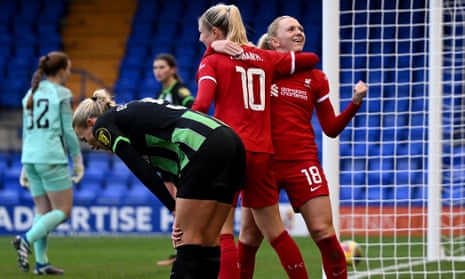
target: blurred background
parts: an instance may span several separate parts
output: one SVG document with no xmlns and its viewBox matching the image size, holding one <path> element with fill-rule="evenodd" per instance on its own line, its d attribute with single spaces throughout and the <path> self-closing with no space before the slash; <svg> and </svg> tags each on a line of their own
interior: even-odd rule
<svg viewBox="0 0 465 279">
<path fill-rule="evenodd" d="M 36 69 L 39 57 L 51 51 L 61 50 L 67 53 L 72 61 L 72 75 L 66 86 L 74 93 L 74 106 L 82 99 L 91 95 L 95 89 L 105 88 L 113 92 L 117 103 L 145 97 L 154 97 L 161 86 L 154 78 L 152 69 L 153 60 L 157 54 L 164 52 L 173 54 L 177 58 L 179 75 L 195 97 L 196 89 L 195 73 L 205 48 L 198 40 L 199 36 L 197 19 L 207 8 L 220 2 L 207 0 L 173 0 L 169 1 L 141 0 L 13 0 L 0 2 L 0 82 L 0 205 L 31 204 L 31 197 L 27 191 L 19 187 L 18 180 L 21 164 L 21 100 L 29 88 L 32 75 Z M 107 153 L 91 151 L 86 145 L 82 145 L 86 169 L 85 177 L 76 187 L 75 204 L 142 204 L 158 202 L 140 183 L 117 157 Z M 226 4 L 235 4 L 239 7 L 246 25 L 249 38 L 255 44 L 276 16 L 287 14 L 297 17 L 305 27 L 307 36 L 306 49 L 321 54 L 321 0 L 306 1 L 298 0 L 287 2 L 276 0 L 221 1 Z"/>
</svg>

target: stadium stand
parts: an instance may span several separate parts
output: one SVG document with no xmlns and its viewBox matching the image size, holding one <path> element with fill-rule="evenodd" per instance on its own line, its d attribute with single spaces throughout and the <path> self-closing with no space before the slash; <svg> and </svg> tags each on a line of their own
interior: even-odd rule
<svg viewBox="0 0 465 279">
<path fill-rule="evenodd" d="M 119 102 L 155 95 L 159 87 L 152 74 L 152 60 L 158 52 L 169 52 L 175 54 L 178 60 L 182 77 L 195 96 L 195 72 L 205 46 L 198 42 L 197 18 L 211 2 L 206 0 L 153 1 L 149 0 L 108 2 L 104 0 L 73 1 L 57 0 L 0 1 L 0 108 L 5 109 L 19 109 L 22 96 L 28 87 L 37 57 L 51 50 L 62 49 L 72 57 L 75 68 L 83 68 L 111 87 Z M 380 164 L 343 159 L 368 150 L 374 154 L 394 154 L 393 142 L 395 137 L 408 137 L 414 141 L 410 146 L 410 155 L 423 152 L 421 143 L 416 144 L 424 134 L 425 118 L 420 114 L 408 118 L 401 115 L 387 115 L 391 110 L 400 109 L 423 110 L 426 105 L 420 101 L 406 102 L 380 101 L 362 109 L 387 112 L 383 118 L 382 129 L 360 130 L 358 135 L 374 141 L 382 139 L 384 144 L 341 146 L 341 182 L 348 185 L 368 183 L 369 187 L 364 190 L 342 187 L 340 197 L 343 203 L 355 197 L 360 200 L 383 196 L 388 200 L 422 199 L 426 193 L 421 186 L 424 181 L 424 174 L 400 172 L 394 177 L 391 170 L 401 166 L 390 161 Z M 307 35 L 307 49 L 321 54 L 321 14 L 310 12 L 321 8 L 321 2 L 315 3 L 302 0 L 293 1 L 293 5 L 277 0 L 257 1 L 239 0 L 223 2 L 238 4 L 245 19 L 251 41 L 256 42 L 273 18 L 282 14 L 289 14 L 299 19 L 304 25 Z M 122 196 L 110 196 L 116 193 L 116 183 L 120 189 L 132 189 L 124 202 L 131 203 L 148 199 L 142 194 L 138 183 L 131 180 L 129 172 L 110 156 L 87 150 L 86 159 L 86 177 L 77 187 L 76 200 L 80 202 L 94 202 L 96 194 L 100 193 L 97 202 L 120 202 Z M 19 165 L 18 149 L 1 148 L 0 159 L 0 203 L 10 201 L 15 203 L 11 178 Z M 396 73 L 388 70 L 368 72 L 362 70 L 355 73 L 341 71 L 340 78 L 343 83 L 370 76 L 370 80 L 383 80 L 387 83 L 406 82 L 410 78 L 409 73 Z M 426 62 L 420 57 L 409 58 L 406 54 L 384 60 L 371 59 L 369 65 L 402 65 L 410 63 L 418 65 Z M 409 32 L 424 32 L 420 30 L 403 28 L 399 30 L 384 28 L 385 33 L 377 35 L 392 38 L 397 31 L 401 37 Z M 342 66 L 352 68 L 366 65 L 366 60 L 350 58 L 341 58 Z M 81 92 L 81 77 L 76 74 L 70 82 L 70 88 L 75 92 Z M 393 185 L 394 179 L 397 183 L 419 185 L 412 191 L 400 187 L 396 189 L 382 185 Z M 383 93 L 386 98 L 410 90 L 390 90 L 387 85 Z M 350 53 L 367 53 L 365 47 L 348 51 L 351 45 L 341 44 L 341 48 Z M 377 115 L 364 119 L 355 119 L 379 126 L 380 119 Z M 412 81 L 422 81 L 426 79 L 423 72 L 414 72 Z M 412 47 L 422 49 L 423 46 L 406 44 L 400 47 L 407 55 Z M 444 193 L 445 196 L 464 195 L 463 188 Z M 422 159 L 412 156 L 405 164 L 422 164 Z M 362 38 L 375 30 L 359 29 L 356 34 Z M 425 89 L 423 85 L 417 85 L 412 92 L 422 93 Z M 386 43 L 382 49 L 387 53 L 391 52 L 393 46 Z M 108 182 L 108 177 L 117 177 L 123 183 Z M 380 90 L 370 90 L 370 99 L 379 94 Z M 315 123 L 316 135 L 322 134 L 319 125 Z M 15 130 L 12 135 L 19 141 L 21 135 Z M 382 46 L 373 44 L 370 48 L 379 50 Z M 347 132 L 342 132 L 341 139 L 351 135 Z M 400 155 L 405 155 L 402 148 L 396 148 Z M 350 36 L 342 29 L 341 36 Z M 362 171 L 369 170 L 366 178 Z M 267 13 L 260 12 L 266 6 Z M 463 176 L 456 179 L 464 182 Z M 322 146 L 319 137 L 317 145 Z M 113 191 L 104 191 L 112 187 Z M 1 117 L 0 123 L 6 120 Z"/>
<path fill-rule="evenodd" d="M 111 90 L 117 79 L 121 59 L 125 51 L 125 43 L 131 28 L 131 22 L 137 1 L 114 0 L 110 6 L 106 0 L 94 0 L 88 1 L 76 0 L 69 2 L 68 11 L 66 15 L 65 23 L 62 29 L 63 47 L 67 54 L 72 58 L 73 64 L 73 68 L 82 69 L 96 77 L 102 84 L 97 84 L 85 91 L 84 96 L 79 88 L 81 87 L 79 76 L 74 76 L 68 81 L 67 85 L 74 93 L 76 98 L 78 99 L 92 93 L 95 87 L 105 87 Z"/>
</svg>

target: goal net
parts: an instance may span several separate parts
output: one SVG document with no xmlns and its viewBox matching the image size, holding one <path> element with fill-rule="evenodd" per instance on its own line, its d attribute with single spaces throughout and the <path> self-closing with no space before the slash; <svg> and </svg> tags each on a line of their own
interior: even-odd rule
<svg viewBox="0 0 465 279">
<path fill-rule="evenodd" d="M 355 83 L 361 79 L 368 84 L 369 90 L 361 109 L 337 140 L 324 137 L 322 160 L 331 188 L 335 224 L 341 240 L 351 239 L 359 243 L 363 251 L 360 263 L 349 266 L 349 278 L 465 278 L 465 17 L 465 0 L 342 0 L 338 1 L 323 1 L 323 69 L 328 75 L 332 91 L 331 98 L 338 111 L 344 109 L 351 100 Z"/>
</svg>

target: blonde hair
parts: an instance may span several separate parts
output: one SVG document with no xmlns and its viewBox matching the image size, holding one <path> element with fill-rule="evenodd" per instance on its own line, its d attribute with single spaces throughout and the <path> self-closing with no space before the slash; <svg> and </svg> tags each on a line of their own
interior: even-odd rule
<svg viewBox="0 0 465 279">
<path fill-rule="evenodd" d="M 109 92 L 104 89 L 99 89 L 94 92 L 92 98 L 87 98 L 80 102 L 73 115 L 72 124 L 73 128 L 79 127 L 84 128 L 88 126 L 87 119 L 100 116 L 106 111 L 112 107 L 116 105 L 112 97 Z"/>
<path fill-rule="evenodd" d="M 269 50 L 274 50 L 270 44 L 269 42 L 271 38 L 268 34 L 269 33 L 264 33 L 259 39 L 257 43 L 257 47 L 262 49 Z"/>
<path fill-rule="evenodd" d="M 280 21 L 287 18 L 294 18 L 285 14 L 284 16 L 280 16 L 274 19 L 269 25 L 267 29 L 267 33 L 263 34 L 260 38 L 257 44 L 258 47 L 264 49 L 270 50 L 274 50 L 274 49 L 270 43 L 271 39 L 276 37 Z"/>
<path fill-rule="evenodd" d="M 225 35 L 227 39 L 233 42 L 240 44 L 250 45 L 251 44 L 247 38 L 246 28 L 244 24 L 238 7 L 232 4 L 230 5 L 226 5 L 222 3 L 213 6 L 208 9 L 200 16 L 199 21 L 200 24 L 210 30 L 215 27 L 221 30 Z"/>
</svg>

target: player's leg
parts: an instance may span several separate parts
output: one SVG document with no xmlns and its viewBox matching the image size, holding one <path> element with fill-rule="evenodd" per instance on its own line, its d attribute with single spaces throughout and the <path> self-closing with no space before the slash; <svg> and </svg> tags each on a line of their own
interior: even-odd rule
<svg viewBox="0 0 465 279">
<path fill-rule="evenodd" d="M 290 278 L 308 278 L 306 267 L 304 263 L 302 255 L 297 245 L 285 229 L 280 216 L 278 204 L 275 204 L 267 207 L 252 209 L 252 213 L 257 224 L 265 238 L 269 241 L 271 245 L 278 255 L 282 265 Z"/>
<path fill-rule="evenodd" d="M 188 268 L 192 268 L 192 265 L 186 265 L 178 264 L 180 253 L 184 253 L 183 260 L 188 262 L 189 257 L 200 257 L 194 253 L 198 251 L 203 259 L 201 269 L 205 270 L 200 278 L 217 278 L 220 266 L 220 258 L 219 235 L 227 217 L 231 210 L 234 196 L 238 189 L 242 188 L 244 175 L 244 151 L 242 143 L 235 133 L 230 128 L 222 127 L 212 132 L 199 150 L 196 157 L 183 169 L 178 190 L 178 197 L 176 203 L 176 214 L 174 227 L 178 228 L 183 232 L 181 240 L 175 243 L 176 247 L 181 247 L 178 251 L 177 259 L 173 266 L 173 273 L 178 274 Z M 202 245 L 190 251 L 185 251 L 182 247 L 186 245 Z M 196 273 L 197 269 L 191 271 Z"/>
<path fill-rule="evenodd" d="M 239 279 L 238 257 L 238 253 L 234 237 L 234 221 L 235 207 L 232 207 L 224 224 L 221 230 L 220 235 L 220 245 L 221 251 L 220 266 L 219 279 Z M 234 201 L 233 204 L 237 204 Z"/>
<path fill-rule="evenodd" d="M 260 231 L 256 225 L 250 208 L 242 207 L 241 212 L 241 226 L 239 235 L 238 246 L 238 254 L 240 274 L 240 278 L 252 278 L 254 273 L 256 254 L 258 250 L 263 239 L 263 236 Z"/>
<path fill-rule="evenodd" d="M 177 190 L 176 186 L 172 178 L 167 174 L 162 174 L 161 176 L 164 181 L 164 184 L 166 188 L 167 188 L 171 195 L 174 199 L 176 198 L 176 194 Z M 157 261 L 157 265 L 162 266 L 169 266 L 173 264 L 176 259 L 176 254 L 172 254 L 167 258 L 169 259 Z"/>
<path fill-rule="evenodd" d="M 42 165 L 36 165 L 36 171 L 41 174 L 49 205 L 38 212 L 42 215 L 41 217 L 26 234 L 27 239 L 33 241 L 35 247 L 39 248 L 38 252 L 42 251 L 43 255 L 36 258 L 36 267 L 34 272 L 37 274 L 63 274 L 64 271 L 56 268 L 51 265 L 47 255 L 47 239 L 49 232 L 53 230 L 70 217 L 73 200 L 73 192 L 70 174 L 67 164 L 57 165 L 40 164 Z"/>
<path fill-rule="evenodd" d="M 331 205 L 329 196 L 319 196 L 312 199 L 303 204 L 300 208 L 301 212 L 311 236 L 318 247 L 321 254 L 323 266 L 327 279 L 347 278 L 347 267 L 344 253 L 336 236 L 335 230 L 332 221 Z"/>
<path fill-rule="evenodd" d="M 247 187 L 243 192 L 243 207 L 247 207 L 251 208 L 253 219 L 263 235 L 270 243 L 278 255 L 283 267 L 290 278 L 308 278 L 306 268 L 300 251 L 297 245 L 289 235 L 285 229 L 280 216 L 278 204 L 279 196 L 276 184 L 271 167 L 271 155 L 267 154 L 248 152 L 246 166 Z M 248 236 L 243 234 L 250 232 L 250 223 L 246 223 L 239 237 L 240 241 L 244 244 L 250 244 L 246 242 Z M 242 264 L 242 259 L 239 260 Z"/>
<path fill-rule="evenodd" d="M 347 278 L 345 257 L 335 233 L 332 218 L 331 206 L 329 196 L 329 190 L 326 178 L 319 162 L 317 161 L 273 161 L 273 168 L 275 172 L 277 183 L 284 188 L 295 211 L 301 213 L 304 219 L 311 237 L 320 249 L 324 269 L 327 278 Z"/>
<path fill-rule="evenodd" d="M 223 264 L 223 269 L 225 264 L 234 265 L 236 266 L 236 270 L 231 270 L 233 274 L 229 274 L 227 278 L 233 278 L 234 271 L 237 277 L 238 276 L 237 259 L 224 259 L 221 262 L 222 254 L 222 249 L 220 245 L 221 241 L 221 237 L 220 233 L 224 226 L 226 220 L 233 208 L 230 203 L 218 203 L 217 209 L 215 210 L 215 214 L 208 225 L 207 230 L 203 244 L 205 255 L 203 266 L 204 264 L 204 269 L 207 273 L 205 274 L 205 278 L 209 278 L 209 276 L 215 279 L 218 277 L 221 279 L 226 279 L 221 277 L 220 273 L 221 269 L 221 264 Z"/>
<path fill-rule="evenodd" d="M 218 201 L 206 200 L 198 200 L 177 198 L 176 203 L 176 214 L 174 227 L 179 228 L 183 233 L 181 239 L 175 242 L 175 246 L 177 250 L 177 258 L 173 266 L 172 273 L 172 278 L 217 278 L 219 270 L 220 251 L 219 244 L 219 233 L 229 211 L 230 205 L 229 208 L 224 206 L 218 206 Z M 207 275 L 205 271 L 205 259 L 212 262 Z M 207 242 L 210 246 L 202 246 Z"/>
</svg>

